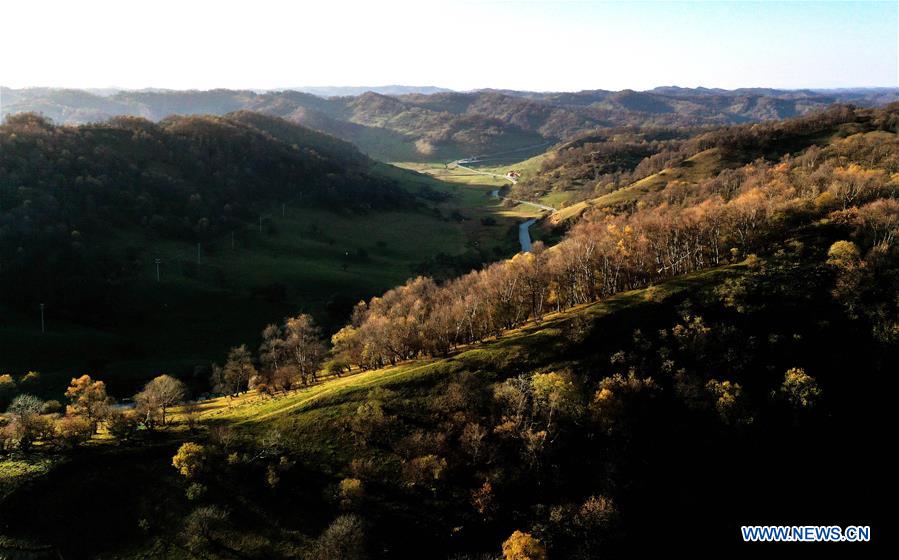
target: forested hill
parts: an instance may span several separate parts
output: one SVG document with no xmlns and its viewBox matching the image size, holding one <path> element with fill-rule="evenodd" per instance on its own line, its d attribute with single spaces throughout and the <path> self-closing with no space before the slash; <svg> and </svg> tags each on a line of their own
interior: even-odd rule
<svg viewBox="0 0 899 560">
<path fill-rule="evenodd" d="M 757 159 L 772 161 L 798 154 L 811 147 L 817 150 L 836 140 L 861 133 L 895 127 L 896 103 L 879 110 L 862 109 L 849 105 L 834 105 L 825 110 L 787 120 L 716 127 L 684 127 L 680 128 L 648 126 L 616 127 L 580 135 L 531 160 L 527 172 L 512 189 L 512 196 L 523 199 L 547 198 L 564 211 L 554 217 L 554 221 L 567 221 L 588 207 L 630 206 L 673 183 L 686 187 L 721 175 L 719 180 L 726 182 L 733 171 Z"/>
<path fill-rule="evenodd" d="M 6 219 L 24 219 L 33 227 L 47 227 L 62 222 L 83 233 L 99 227 L 139 224 L 161 235 L 202 238 L 216 232 L 230 221 L 248 216 L 255 206 L 274 200 L 303 198 L 313 204 L 339 204 L 352 210 L 410 204 L 410 196 L 390 182 L 369 174 L 373 162 L 348 143 L 276 118 L 241 111 L 221 117 L 171 117 L 156 124 L 141 118 L 118 117 L 103 123 L 75 127 L 58 126 L 34 114 L 11 116 L 0 130 L 0 182 Z"/>
<path fill-rule="evenodd" d="M 111 257 L 109 251 L 117 231 L 144 238 L 198 242 L 222 236 L 253 221 L 276 202 L 338 208 L 344 212 L 411 207 L 415 199 L 391 180 L 370 173 L 374 163 L 348 143 L 276 118 L 242 112 L 222 116 L 172 117 L 157 123 L 134 117 L 117 117 L 104 123 L 75 126 L 58 126 L 35 114 L 11 115 L 0 129 L 0 280 L 5 294 L 23 305 L 63 288 L 56 279 L 68 278 L 68 289 L 78 285 L 77 278 L 93 278 L 104 285 L 127 273 L 127 259 Z"/>
<path fill-rule="evenodd" d="M 274 115 L 351 141 L 367 154 L 388 161 L 436 161 L 522 149 L 565 140 L 584 132 L 621 126 L 716 126 L 788 118 L 815 112 L 837 103 L 850 103 L 860 106 L 882 105 L 899 99 L 896 88 L 826 91 L 757 89 L 727 90 L 663 88 L 640 92 L 628 90 L 616 92 L 598 90 L 569 93 L 545 93 L 487 90 L 468 92 L 413 93 L 394 95 L 366 92 L 359 95 L 327 98 L 296 91 L 255 92 L 230 90 L 190 91 L 122 91 L 104 97 L 86 91 L 45 88 L 15 90 L 3 88 L 3 113 L 38 112 L 56 121 L 75 124 L 103 120 L 112 116 L 129 115 L 159 120 L 171 115 L 206 114 L 220 115 L 243 109 Z"/>
</svg>

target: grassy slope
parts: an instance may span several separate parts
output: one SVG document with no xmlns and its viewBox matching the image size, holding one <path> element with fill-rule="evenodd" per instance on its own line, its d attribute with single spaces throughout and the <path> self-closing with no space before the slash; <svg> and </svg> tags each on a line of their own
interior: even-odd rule
<svg viewBox="0 0 899 560">
<path fill-rule="evenodd" d="M 722 158 L 719 150 L 713 148 L 696 154 L 678 165 L 663 170 L 606 195 L 574 204 L 563 209 L 552 217 L 550 221 L 555 226 L 577 218 L 587 209 L 611 206 L 631 201 L 636 200 L 649 193 L 661 191 L 672 181 L 682 181 L 694 184 L 700 181 L 714 176 L 727 166 L 727 162 Z"/>
<path fill-rule="evenodd" d="M 381 293 L 414 275 L 417 267 L 438 253 L 459 254 L 476 245 L 511 256 L 518 247 L 514 237 L 506 231 L 515 221 L 483 190 L 462 188 L 381 164 L 379 172 L 393 177 L 413 192 L 424 186 L 450 194 L 450 199 L 436 205 L 441 215 L 427 209 L 356 214 L 290 205 L 282 218 L 280 206 L 272 209 L 262 234 L 252 223 L 236 235 L 234 250 L 229 236 L 201 249 L 201 266 L 195 267 L 196 245 L 149 240 L 135 232 L 119 232 L 114 243 L 138 250 L 139 274 L 127 288 L 129 302 L 137 302 L 139 315 L 120 324 L 93 327 L 85 322 L 61 319 L 47 309 L 48 333 L 40 335 L 40 317 L 5 315 L 0 322 L 0 370 L 18 372 L 36 369 L 44 374 L 42 391 L 49 396 L 58 396 L 70 376 L 90 371 L 109 381 L 112 394 L 127 396 L 148 376 L 162 372 L 190 375 L 195 365 L 221 360 L 228 347 L 242 343 L 255 344 L 263 325 L 301 311 L 311 312 L 329 327 L 340 324 L 349 307 L 359 299 Z M 282 302 L 261 296 L 258 291 L 277 282 L 287 289 Z M 155 257 L 162 259 L 160 284 L 155 281 Z M 482 225 L 480 218 L 491 215 L 500 223 L 493 226 Z M 468 219 L 461 221 L 450 217 L 455 210 Z"/>
</svg>

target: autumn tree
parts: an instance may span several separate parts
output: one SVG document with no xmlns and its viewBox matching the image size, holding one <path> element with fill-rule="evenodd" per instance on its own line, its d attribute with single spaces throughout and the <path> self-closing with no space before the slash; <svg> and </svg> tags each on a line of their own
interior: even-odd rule
<svg viewBox="0 0 899 560">
<path fill-rule="evenodd" d="M 43 401 L 34 395 L 22 394 L 15 397 L 7 410 L 10 421 L 9 425 L 5 427 L 9 439 L 22 450 L 28 450 L 35 441 L 52 437 L 53 431 L 53 423 L 49 418 L 41 416 Z"/>
<path fill-rule="evenodd" d="M 148 421 L 158 413 L 160 417 L 160 423 L 165 426 L 167 411 L 172 407 L 183 402 L 187 392 L 184 383 L 168 375 L 160 375 L 146 384 L 141 392 L 135 395 L 134 399 L 138 409 L 145 415 Z"/>
<path fill-rule="evenodd" d="M 244 344 L 230 349 L 224 368 L 214 364 L 211 383 L 215 392 L 222 394 L 236 395 L 248 389 L 250 379 L 257 374 L 251 355 Z"/>
<path fill-rule="evenodd" d="M 803 368 L 791 368 L 785 373 L 784 380 L 779 389 L 780 395 L 796 409 L 809 409 L 814 407 L 820 399 L 821 395 L 821 390 L 815 378 L 807 374 Z"/>
<path fill-rule="evenodd" d="M 833 293 L 834 297 L 842 303 L 851 317 L 857 317 L 860 311 L 862 286 L 865 275 L 864 262 L 861 258 L 860 250 L 856 244 L 850 241 L 843 240 L 833 243 L 828 251 L 827 264 L 834 268 L 836 272 L 836 281 Z"/>
<path fill-rule="evenodd" d="M 172 460 L 172 464 L 179 472 L 183 476 L 188 479 L 194 479 L 205 469 L 208 457 L 207 449 L 202 445 L 192 442 L 186 442 L 180 446 Z"/>
<path fill-rule="evenodd" d="M 628 419 L 642 413 L 648 405 L 658 394 L 660 390 L 658 384 L 650 377 L 642 379 L 632 372 L 626 376 L 616 374 L 601 381 L 590 405 L 590 409 L 594 418 L 605 431 L 612 433 L 625 429 Z"/>
<path fill-rule="evenodd" d="M 105 383 L 99 380 L 93 381 L 89 375 L 84 375 L 78 378 L 73 378 L 64 395 L 71 401 L 67 408 L 67 413 L 84 417 L 90 422 L 95 432 L 98 423 L 107 415 L 113 402 L 112 398 L 107 395 Z"/>
<path fill-rule="evenodd" d="M 719 381 L 721 380 L 712 379 L 707 382 L 706 387 L 707 391 L 711 394 L 714 408 L 725 423 L 732 424 L 748 423 L 752 419 L 746 410 L 745 399 L 742 386 L 738 383 L 728 380 Z"/>
<path fill-rule="evenodd" d="M 302 314 L 298 316 L 286 319 L 282 325 L 268 325 L 263 332 L 263 341 L 260 347 L 260 359 L 268 375 L 270 385 L 276 376 L 292 373 L 304 385 L 317 381 L 317 374 L 326 354 L 326 348 L 322 339 L 321 331 L 309 314 Z"/>
<path fill-rule="evenodd" d="M 303 385 L 308 385 L 310 381 L 317 382 L 317 373 L 325 355 L 325 348 L 321 335 L 321 331 L 310 315 L 303 314 L 296 317 L 287 319 L 282 328 L 282 339 L 285 350 L 297 372 Z"/>
<path fill-rule="evenodd" d="M 554 423 L 560 415 L 575 417 L 580 411 L 580 393 L 569 375 L 553 372 L 549 373 L 538 373 L 533 376 L 531 382 L 533 390 L 534 402 L 538 413 L 544 416 L 548 431 L 553 429 Z"/>
<path fill-rule="evenodd" d="M 502 551 L 504 560 L 547 560 L 547 555 L 546 550 L 541 541 L 528 533 L 517 530 L 502 544 Z"/>
</svg>

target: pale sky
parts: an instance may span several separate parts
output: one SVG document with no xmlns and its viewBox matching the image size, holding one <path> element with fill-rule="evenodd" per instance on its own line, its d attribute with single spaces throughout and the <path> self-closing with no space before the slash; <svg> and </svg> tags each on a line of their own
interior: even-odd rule
<svg viewBox="0 0 899 560">
<path fill-rule="evenodd" d="M 225 0 L 1 0 L 0 5 L 0 84 L 10 87 L 40 86 L 198 89 L 223 88 L 269 89 L 295 86 L 432 85 L 461 90 L 489 87 L 546 91 L 645 89 L 663 85 L 722 87 L 820 87 L 897 86 L 898 2 L 633 2 L 621 3 L 586 1 L 351 1 Z"/>
</svg>

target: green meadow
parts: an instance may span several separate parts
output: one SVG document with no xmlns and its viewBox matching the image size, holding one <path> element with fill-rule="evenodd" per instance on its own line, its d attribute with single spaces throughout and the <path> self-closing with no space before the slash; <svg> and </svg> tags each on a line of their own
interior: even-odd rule
<svg viewBox="0 0 899 560">
<path fill-rule="evenodd" d="M 255 349 L 263 326 L 292 314 L 310 312 L 328 332 L 343 325 L 353 304 L 383 292 L 420 273 L 429 273 L 428 263 L 440 254 L 448 258 L 482 250 L 492 260 L 513 255 L 518 247 L 515 229 L 519 216 L 489 196 L 489 187 L 451 183 L 380 163 L 377 170 L 414 193 L 428 192 L 417 208 L 359 213 L 335 208 L 305 207 L 295 204 L 273 206 L 261 222 L 247 223 L 240 230 L 201 245 L 197 261 L 197 245 L 147 238 L 136 230 L 111 232 L 110 244 L 133 257 L 135 273 L 122 288 L 121 305 L 114 322 L 99 323 L 77 317 L 58 317 L 51 308 L 45 309 L 46 333 L 41 333 L 40 312 L 0 312 L 0 350 L 4 372 L 20 375 L 32 369 L 43 373 L 38 390 L 47 397 L 58 397 L 72 375 L 89 373 L 107 381 L 111 392 L 120 398 L 130 395 L 149 377 L 164 372 L 200 382 L 210 362 L 223 360 L 229 347 L 245 343 Z M 160 259 L 158 283 L 155 261 Z"/>
</svg>

